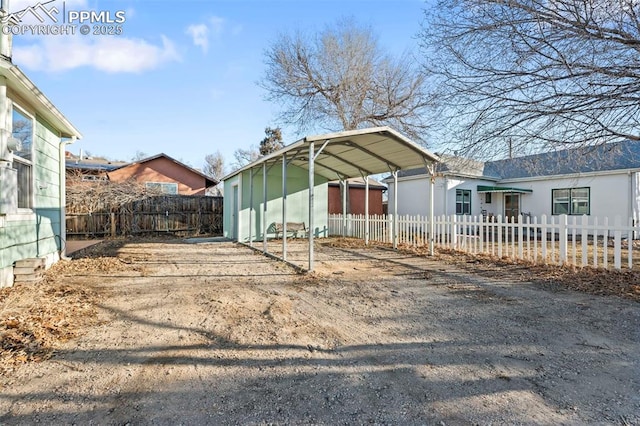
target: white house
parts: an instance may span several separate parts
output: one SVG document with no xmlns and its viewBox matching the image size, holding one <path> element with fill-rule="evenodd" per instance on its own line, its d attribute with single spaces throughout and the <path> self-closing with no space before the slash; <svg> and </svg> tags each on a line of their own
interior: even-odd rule
<svg viewBox="0 0 640 426">
<path fill-rule="evenodd" d="M 442 162 L 438 166 L 434 194 L 436 215 L 499 215 L 516 217 L 520 214 L 529 214 L 533 216 L 566 214 L 571 215 L 585 215 L 614 220 L 615 216 L 620 216 L 623 223 L 640 218 L 640 141 L 624 141 L 594 147 L 565 150 L 496 161 L 481 162 L 455 157 L 441 156 Z M 429 188 L 428 181 L 430 177 L 424 168 L 398 172 L 398 214 L 426 215 L 428 210 Z M 389 186 L 389 199 L 393 198 L 396 189 L 391 177 L 384 180 Z M 390 203 L 388 213 L 396 213 Z"/>
</svg>

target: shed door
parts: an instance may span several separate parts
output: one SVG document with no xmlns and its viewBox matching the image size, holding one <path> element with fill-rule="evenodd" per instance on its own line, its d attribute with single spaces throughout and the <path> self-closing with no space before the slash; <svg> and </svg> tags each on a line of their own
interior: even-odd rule
<svg viewBox="0 0 640 426">
<path fill-rule="evenodd" d="M 232 227 L 233 233 L 232 238 L 238 241 L 238 228 L 239 206 L 239 202 L 238 185 L 233 185 L 233 196 L 232 201 L 233 199 L 232 214 Z"/>
</svg>

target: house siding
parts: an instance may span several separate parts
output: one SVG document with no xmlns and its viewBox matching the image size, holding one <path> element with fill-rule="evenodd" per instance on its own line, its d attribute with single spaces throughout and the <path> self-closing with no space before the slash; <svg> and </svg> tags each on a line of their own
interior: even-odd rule
<svg viewBox="0 0 640 426">
<path fill-rule="evenodd" d="M 245 242 L 249 241 L 250 198 L 250 171 L 247 170 L 224 181 L 224 193 L 227 194 L 224 199 L 224 237 L 231 238 Z M 304 222 L 308 227 L 309 209 L 308 171 L 290 164 L 287 169 L 287 222 Z M 267 179 L 267 215 L 266 219 L 267 227 L 274 223 L 282 223 L 282 167 L 272 167 L 268 172 Z M 314 189 L 314 209 L 315 235 L 320 237 L 328 234 L 328 187 L 326 179 L 316 175 L 316 185 Z M 253 210 L 251 218 L 252 235 L 254 240 L 262 240 L 263 203 L 263 176 L 261 167 L 254 170 L 253 183 Z M 233 185 L 238 185 L 239 195 L 238 235 L 234 238 L 233 231 Z"/>
<path fill-rule="evenodd" d="M 34 122 L 33 191 L 34 208 L 31 213 L 18 213 L 0 217 L 0 286 L 10 286 L 13 282 L 13 276 L 12 269 L 14 262 L 21 259 L 39 257 L 44 257 L 48 267 L 57 260 L 64 236 L 61 236 L 60 217 L 61 213 L 59 151 L 60 138 L 55 130 L 37 115 Z"/>
<path fill-rule="evenodd" d="M 348 213 L 361 215 L 365 213 L 365 188 L 349 186 L 349 206 Z M 328 210 L 329 214 L 342 214 L 342 199 L 340 186 L 329 185 L 328 190 Z M 383 189 L 374 188 L 370 188 L 369 193 L 369 215 L 379 215 L 383 214 L 383 196 L 382 198 Z"/>
<path fill-rule="evenodd" d="M 178 187 L 178 193 L 181 195 L 204 195 L 206 190 L 206 183 L 204 178 L 167 158 L 161 157 L 142 163 L 136 163 L 113 171 L 108 173 L 109 179 L 116 182 L 123 182 L 130 179 L 134 179 L 142 183 L 150 182 L 173 183 L 177 183 Z"/>
<path fill-rule="evenodd" d="M 434 185 L 434 216 L 455 214 L 456 189 L 471 190 L 471 215 L 480 215 L 486 207 L 483 195 L 477 193 L 477 185 L 494 185 L 495 181 L 479 180 L 468 181 L 461 179 L 440 176 L 436 178 Z M 408 179 L 398 179 L 398 214 L 405 215 L 421 215 L 425 216 L 429 214 L 430 181 L 428 177 L 421 176 Z M 392 180 L 386 180 L 389 186 L 388 193 L 388 210 L 390 214 L 394 214 L 394 204 L 395 188 Z M 492 205 L 501 208 L 496 199 L 492 201 Z"/>
<path fill-rule="evenodd" d="M 621 173 L 604 175 L 556 177 L 548 179 L 525 182 L 516 180 L 507 180 L 500 182 L 506 186 L 515 186 L 525 189 L 530 189 L 534 192 L 521 196 L 521 211 L 530 212 L 533 216 L 552 215 L 552 189 L 590 187 L 590 216 L 601 218 L 607 217 L 612 222 L 617 215 L 622 217 L 623 221 L 627 221 L 633 209 L 632 204 L 632 174 L 621 172 Z"/>
<path fill-rule="evenodd" d="M 640 172 L 635 172 L 637 173 L 633 173 L 632 182 L 632 187 L 630 188 L 631 196 L 631 200 L 632 210 L 631 215 L 633 219 L 636 224 L 640 222 Z"/>
<path fill-rule="evenodd" d="M 455 214 L 455 189 L 467 189 L 472 191 L 471 203 L 472 215 L 481 215 L 483 211 L 495 215 L 504 215 L 504 193 L 493 193 L 491 203 L 486 203 L 484 193 L 477 193 L 477 185 L 514 187 L 531 191 L 520 195 L 520 213 L 529 213 L 533 216 L 552 215 L 552 190 L 556 189 L 590 187 L 590 215 L 602 219 L 606 217 L 612 224 L 616 216 L 620 216 L 624 224 L 631 219 L 640 220 L 640 173 L 622 170 L 618 173 L 613 172 L 597 175 L 554 176 L 543 178 L 527 178 L 504 180 L 498 182 L 472 178 L 438 177 L 435 183 L 434 212 L 436 216 L 444 214 L 450 215 Z M 429 203 L 429 178 L 423 175 L 398 180 L 398 213 L 404 215 L 427 215 Z M 389 212 L 393 213 L 394 182 L 389 179 Z"/>
</svg>

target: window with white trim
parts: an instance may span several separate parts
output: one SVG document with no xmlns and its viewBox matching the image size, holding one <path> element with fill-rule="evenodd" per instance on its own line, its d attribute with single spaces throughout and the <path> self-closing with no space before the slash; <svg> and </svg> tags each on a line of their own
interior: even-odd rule
<svg viewBox="0 0 640 426">
<path fill-rule="evenodd" d="M 590 187 L 583 187 L 581 188 L 574 188 L 552 189 L 552 214 L 555 215 L 563 214 L 572 215 L 590 215 Z"/>
<path fill-rule="evenodd" d="M 170 194 L 174 195 L 178 194 L 178 187 L 177 183 L 157 182 L 146 182 L 145 185 L 148 190 L 165 194 Z"/>
<path fill-rule="evenodd" d="M 18 208 L 32 208 L 33 192 L 33 118 L 22 111 L 14 105 L 12 117 L 12 136 L 19 141 L 19 146 L 13 153 L 13 168 L 17 170 L 18 196 Z"/>
<path fill-rule="evenodd" d="M 471 190 L 456 189 L 456 215 L 471 215 Z"/>
</svg>

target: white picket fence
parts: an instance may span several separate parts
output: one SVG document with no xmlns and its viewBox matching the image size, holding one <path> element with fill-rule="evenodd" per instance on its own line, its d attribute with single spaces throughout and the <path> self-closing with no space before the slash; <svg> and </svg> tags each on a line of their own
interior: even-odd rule
<svg viewBox="0 0 640 426">
<path fill-rule="evenodd" d="M 476 254 L 482 253 L 541 263 L 564 264 L 620 269 L 624 266 L 629 269 L 640 268 L 640 225 L 632 223 L 622 224 L 620 217 L 616 217 L 611 225 L 608 218 L 600 219 L 596 217 L 559 215 L 553 216 L 506 218 L 499 216 L 490 218 L 452 215 L 436 217 L 434 221 L 434 246 Z M 397 219 L 396 245 L 422 246 L 429 244 L 429 228 L 428 216 L 400 215 Z M 364 215 L 329 215 L 329 235 L 365 239 L 367 221 Z M 395 218 L 391 215 L 370 215 L 368 241 L 394 243 L 393 229 Z"/>
</svg>

